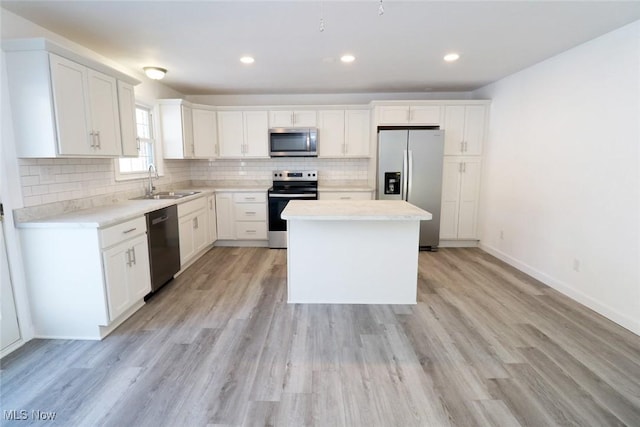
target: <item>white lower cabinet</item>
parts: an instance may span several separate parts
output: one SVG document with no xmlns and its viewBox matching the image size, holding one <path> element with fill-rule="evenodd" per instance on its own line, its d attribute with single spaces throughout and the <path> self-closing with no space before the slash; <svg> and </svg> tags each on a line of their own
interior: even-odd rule
<svg viewBox="0 0 640 427">
<path fill-rule="evenodd" d="M 321 190 L 318 194 L 318 199 L 321 200 L 371 200 L 373 195 L 373 191 L 327 191 Z"/>
<path fill-rule="evenodd" d="M 208 236 L 209 236 L 208 240 L 208 244 L 214 243 L 217 239 L 216 208 L 216 204 L 215 195 L 211 195 L 207 197 L 207 205 L 208 213 L 207 211 L 208 221 L 208 232 L 209 230 Z"/>
<path fill-rule="evenodd" d="M 440 234 L 440 239 L 478 240 L 477 227 L 477 218 L 481 162 L 480 158 L 450 157 L 445 156 L 443 167 L 443 183 L 441 213 Z"/>
<path fill-rule="evenodd" d="M 103 263 L 104 267 L 110 319 L 114 319 L 121 315 L 134 303 L 144 298 L 150 291 L 149 258 L 146 233 L 134 239 L 123 242 L 103 252 Z"/>
<path fill-rule="evenodd" d="M 203 197 L 184 203 L 178 205 L 179 233 L 181 269 L 183 268 L 201 251 L 209 245 L 209 240 L 207 199 Z"/>
<path fill-rule="evenodd" d="M 102 229 L 78 227 L 24 228 L 20 230 L 35 336 L 41 338 L 86 339 L 102 339 L 145 303 L 143 298 L 151 289 L 150 271 L 145 216 L 140 217 Z"/>
<path fill-rule="evenodd" d="M 218 239 L 223 240 L 266 240 L 268 231 L 267 226 L 267 207 L 266 192 L 225 192 L 216 194 L 216 209 L 218 233 Z"/>
</svg>

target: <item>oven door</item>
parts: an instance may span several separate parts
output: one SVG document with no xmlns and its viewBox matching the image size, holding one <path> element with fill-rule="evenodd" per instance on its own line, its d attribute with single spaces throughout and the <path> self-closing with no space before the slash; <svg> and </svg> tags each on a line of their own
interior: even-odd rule
<svg viewBox="0 0 640 427">
<path fill-rule="evenodd" d="M 286 239 L 287 221 L 281 218 L 281 214 L 287 204 L 291 200 L 317 200 L 317 193 L 304 193 L 294 194 L 270 193 L 268 197 L 269 232 L 269 248 L 286 248 Z"/>
</svg>

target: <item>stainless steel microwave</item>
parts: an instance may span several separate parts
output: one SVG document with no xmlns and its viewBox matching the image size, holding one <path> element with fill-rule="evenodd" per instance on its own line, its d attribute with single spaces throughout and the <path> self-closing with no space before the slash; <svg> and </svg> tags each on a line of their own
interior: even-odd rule
<svg viewBox="0 0 640 427">
<path fill-rule="evenodd" d="M 269 132 L 270 157 L 317 157 L 318 153 L 318 128 L 271 128 Z"/>
</svg>

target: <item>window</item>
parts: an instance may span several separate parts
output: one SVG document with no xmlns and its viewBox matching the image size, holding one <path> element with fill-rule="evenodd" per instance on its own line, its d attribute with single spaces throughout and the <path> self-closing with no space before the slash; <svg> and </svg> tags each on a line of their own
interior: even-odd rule
<svg viewBox="0 0 640 427">
<path fill-rule="evenodd" d="M 117 160 L 118 167 L 118 171 L 116 179 L 122 180 L 139 178 L 146 174 L 150 165 L 155 163 L 155 147 L 154 147 L 152 114 L 149 108 L 141 106 L 136 106 L 136 119 L 137 139 L 139 150 L 139 155 L 135 158 L 121 158 Z"/>
</svg>

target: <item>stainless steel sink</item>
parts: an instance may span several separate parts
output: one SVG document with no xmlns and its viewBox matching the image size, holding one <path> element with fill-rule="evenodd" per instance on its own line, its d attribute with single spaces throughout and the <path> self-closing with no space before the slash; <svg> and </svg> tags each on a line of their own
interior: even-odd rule
<svg viewBox="0 0 640 427">
<path fill-rule="evenodd" d="M 150 200 L 173 199 L 177 199 L 201 193 L 197 191 L 166 191 L 164 192 L 157 192 L 150 195 L 146 195 L 137 197 L 130 200 Z"/>
</svg>

